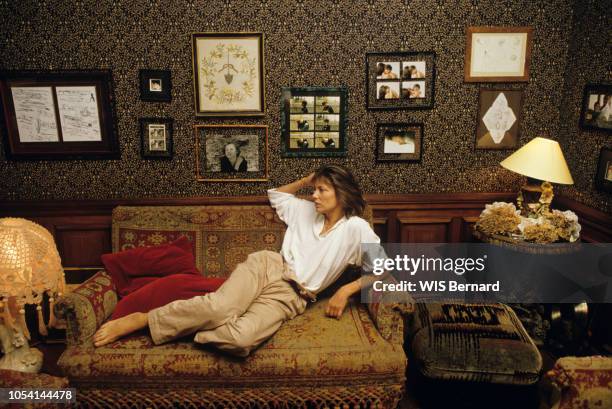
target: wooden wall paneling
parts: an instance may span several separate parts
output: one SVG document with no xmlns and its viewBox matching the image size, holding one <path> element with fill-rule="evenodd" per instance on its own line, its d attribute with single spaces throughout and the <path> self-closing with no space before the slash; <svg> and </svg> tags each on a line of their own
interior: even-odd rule
<svg viewBox="0 0 612 409">
<path fill-rule="evenodd" d="M 403 217 L 398 211 L 398 220 L 400 224 L 400 243 L 442 243 L 449 242 L 451 217 L 434 217 L 430 216 L 418 217 Z"/>
<path fill-rule="evenodd" d="M 478 216 L 463 216 L 462 219 L 462 226 L 461 237 L 460 242 L 474 242 L 475 240 L 473 236 L 473 225 L 478 221 Z"/>
</svg>

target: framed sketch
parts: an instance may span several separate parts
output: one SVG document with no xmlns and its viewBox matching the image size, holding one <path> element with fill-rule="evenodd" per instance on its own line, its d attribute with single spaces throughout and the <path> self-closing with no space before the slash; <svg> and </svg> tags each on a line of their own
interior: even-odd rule
<svg viewBox="0 0 612 409">
<path fill-rule="evenodd" d="M 171 102 L 171 90 L 172 86 L 171 79 L 171 71 L 167 70 L 140 70 L 140 98 L 142 101 L 161 102 Z"/>
<path fill-rule="evenodd" d="M 518 145 L 523 92 L 521 90 L 480 88 L 479 93 L 478 123 L 476 132 L 475 149 L 482 149 L 499 150 L 508 149 L 515 149 Z"/>
<path fill-rule="evenodd" d="M 376 160 L 380 162 L 420 161 L 422 155 L 423 123 L 377 123 L 376 144 Z"/>
<path fill-rule="evenodd" d="M 3 107 L 6 154 L 9 159 L 86 159 L 119 158 L 119 146 L 116 133 L 112 91 L 112 79 L 111 72 L 107 70 L 89 70 L 87 71 L 7 71 L 0 73 L 0 95 Z"/>
<path fill-rule="evenodd" d="M 468 27 L 466 35 L 465 82 L 528 82 L 532 42 L 532 27 Z"/>
<path fill-rule="evenodd" d="M 601 130 L 608 132 L 612 132 L 612 84 L 588 84 L 585 86 L 580 121 L 580 125 L 582 129 Z"/>
<path fill-rule="evenodd" d="M 347 141 L 346 132 L 348 112 L 348 93 L 346 87 L 306 87 L 302 88 L 283 88 L 281 94 L 281 157 L 331 157 L 346 156 L 347 150 Z"/>
<path fill-rule="evenodd" d="M 608 193 L 612 193 L 612 148 L 605 147 L 601 149 L 599 159 L 597 171 L 595 179 L 595 184 L 597 189 Z"/>
<path fill-rule="evenodd" d="M 170 118 L 140 118 L 141 144 L 141 157 L 152 159 L 159 158 L 168 159 L 172 158 L 173 152 L 173 120 Z"/>
<path fill-rule="evenodd" d="M 192 48 L 195 106 L 196 116 L 261 116 L 265 115 L 264 64 L 264 38 L 263 33 L 193 33 L 192 38 Z"/>
<path fill-rule="evenodd" d="M 367 91 L 366 104 L 368 109 L 423 109 L 432 108 L 434 103 L 435 63 L 435 52 L 395 52 L 393 53 L 366 53 L 366 87 Z"/>
<path fill-rule="evenodd" d="M 268 127 L 264 125 L 195 125 L 196 177 L 197 181 L 212 182 L 264 182 L 269 180 L 268 167 Z"/>
</svg>

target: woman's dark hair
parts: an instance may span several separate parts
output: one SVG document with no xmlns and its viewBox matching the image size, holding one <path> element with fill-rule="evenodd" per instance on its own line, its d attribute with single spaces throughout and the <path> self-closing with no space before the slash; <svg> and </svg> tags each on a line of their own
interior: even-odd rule
<svg viewBox="0 0 612 409">
<path fill-rule="evenodd" d="M 357 216 L 362 216 L 366 206 L 366 203 L 362 196 L 361 190 L 352 173 L 346 167 L 339 165 L 326 165 L 321 167 L 314 172 L 314 181 L 324 179 L 334 188 L 337 199 L 342 207 L 346 217 Z"/>
<path fill-rule="evenodd" d="M 387 91 L 390 88 L 386 85 L 383 85 L 379 88 L 378 99 L 384 99 L 386 95 Z"/>
</svg>

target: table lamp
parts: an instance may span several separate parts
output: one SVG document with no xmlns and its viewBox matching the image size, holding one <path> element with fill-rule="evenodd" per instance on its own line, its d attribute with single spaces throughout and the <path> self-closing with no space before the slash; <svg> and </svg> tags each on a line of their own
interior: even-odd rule
<svg viewBox="0 0 612 409">
<path fill-rule="evenodd" d="M 517 199 L 517 203 L 522 215 L 526 217 L 538 217 L 542 212 L 549 211 L 549 206 L 553 196 L 552 183 L 567 184 L 574 184 L 573 180 L 558 142 L 547 138 L 537 137 L 531 141 L 504 160 L 499 164 L 505 168 L 522 175 L 527 176 L 527 184 L 522 186 Z"/>
<path fill-rule="evenodd" d="M 0 362 L 0 368 L 34 373 L 39 372 L 42 365 L 42 353 L 37 349 L 30 349 L 28 342 L 30 336 L 25 319 L 25 304 L 36 304 L 39 331 L 43 336 L 47 334 L 42 312 L 43 293 L 47 292 L 50 312 L 49 327 L 55 326 L 55 318 L 53 314 L 53 305 L 55 298 L 61 295 L 65 287 L 64 275 L 59 255 L 52 236 L 45 228 L 28 220 L 16 218 L 0 218 L 0 307 L 1 311 L 0 338 L 4 354 Z"/>
</svg>

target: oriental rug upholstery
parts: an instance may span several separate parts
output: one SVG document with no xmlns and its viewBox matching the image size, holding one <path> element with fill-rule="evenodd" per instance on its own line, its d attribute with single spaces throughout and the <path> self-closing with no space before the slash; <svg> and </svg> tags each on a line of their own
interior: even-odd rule
<svg viewBox="0 0 612 409">
<path fill-rule="evenodd" d="M 79 404 L 83 407 L 141 407 L 274 408 L 297 407 L 396 407 L 404 390 L 406 359 L 403 349 L 403 319 L 399 312 L 411 312 L 411 306 L 386 303 L 382 300 L 367 305 L 353 300 L 339 321 L 325 317 L 326 298 L 310 304 L 305 313 L 285 323 L 275 335 L 246 358 L 237 358 L 220 352 L 212 347 L 195 344 L 191 336 L 155 347 L 147 331 L 137 333 L 99 348 L 94 348 L 91 337 L 98 327 L 108 318 L 117 302 L 117 295 L 108 274 L 102 270 L 56 304 L 56 313 L 67 320 L 67 348 L 57 363 L 79 392 Z M 285 227 L 270 206 L 177 206 L 173 207 L 117 207 L 113 213 L 113 251 L 119 251 L 132 247 L 164 243 L 184 234 L 193 242 L 197 266 L 208 276 L 224 277 L 251 252 L 264 249 L 279 250 Z"/>
</svg>

